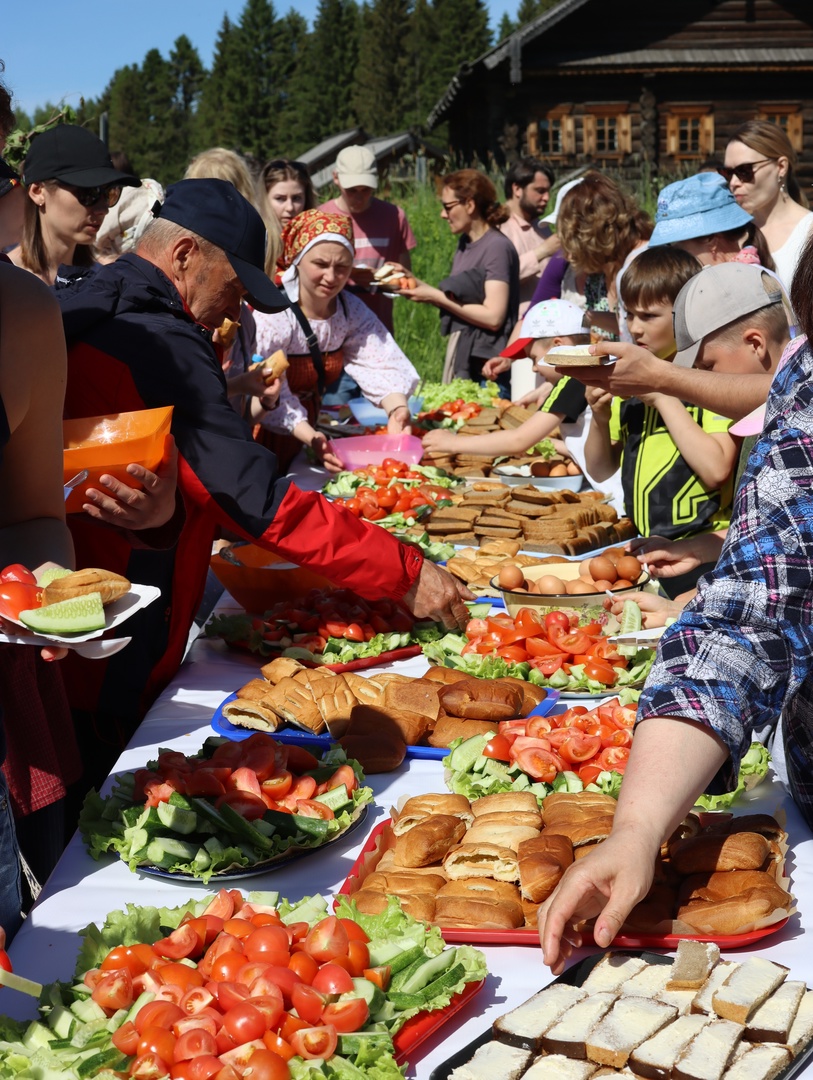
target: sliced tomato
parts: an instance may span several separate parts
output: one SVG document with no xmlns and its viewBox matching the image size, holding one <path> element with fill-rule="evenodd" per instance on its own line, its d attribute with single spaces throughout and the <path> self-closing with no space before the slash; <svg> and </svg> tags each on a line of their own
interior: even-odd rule
<svg viewBox="0 0 813 1080">
<path fill-rule="evenodd" d="M 229 918 L 233 915 L 235 907 L 234 901 L 229 890 L 224 889 L 220 889 L 216 895 L 205 909 L 201 916 L 205 918 L 211 916 L 225 920 Z"/>
<path fill-rule="evenodd" d="M 515 663 L 522 663 L 528 660 L 529 656 L 528 651 L 518 643 L 499 646 L 496 651 L 497 655 L 510 662 Z"/>
<path fill-rule="evenodd" d="M 349 797 L 354 792 L 358 787 L 358 780 L 351 765 L 345 764 L 340 766 L 327 782 L 327 789 L 330 790 L 343 784 Z"/>
<path fill-rule="evenodd" d="M 498 734 L 489 741 L 482 750 L 482 754 L 486 757 L 502 761 L 510 761 L 510 748 L 511 744 L 505 735 Z"/>
<path fill-rule="evenodd" d="M 602 751 L 598 759 L 603 768 L 609 771 L 624 772 L 629 758 L 630 750 L 624 747 L 610 747 Z"/>
<path fill-rule="evenodd" d="M 333 810 L 324 803 L 316 799 L 296 799 L 295 812 L 297 815 L 325 820 L 333 820 L 335 817 Z"/>
<path fill-rule="evenodd" d="M 292 1035 L 290 1042 L 295 1053 L 307 1060 L 320 1058 L 326 1059 L 332 1056 L 336 1049 L 338 1040 L 336 1028 L 331 1025 L 326 1025 L 315 1027 L 308 1027 L 298 1030 Z"/>
<path fill-rule="evenodd" d="M 135 1056 L 137 1052 L 140 1036 L 133 1021 L 127 1021 L 112 1033 L 112 1042 L 115 1047 L 128 1056 Z"/>
<path fill-rule="evenodd" d="M 601 765 L 597 761 L 593 761 L 581 765 L 578 771 L 579 778 L 585 786 L 594 783 L 599 774 L 604 771 Z"/>
<path fill-rule="evenodd" d="M 559 747 L 559 753 L 563 759 L 571 764 L 580 764 L 593 759 L 601 749 L 601 739 L 597 736 L 589 736 L 577 731 L 573 731 L 568 739 L 561 743 Z"/>
<path fill-rule="evenodd" d="M 569 655 L 587 652 L 592 642 L 591 638 L 580 629 L 570 632 L 555 626 L 548 631 L 548 637 L 551 644 L 558 650 Z"/>
<path fill-rule="evenodd" d="M 552 783 L 558 773 L 563 771 L 560 767 L 560 760 L 551 751 L 528 745 L 515 755 L 514 759 L 517 766 L 534 779 L 548 783 Z"/>
<path fill-rule="evenodd" d="M 225 791 L 225 787 L 213 770 L 206 770 L 200 769 L 190 774 L 186 782 L 186 794 L 193 796 L 219 798 Z"/>
<path fill-rule="evenodd" d="M 613 686 L 617 680 L 618 676 L 617 669 L 610 664 L 595 660 L 590 660 L 584 667 L 584 672 L 586 679 L 599 682 L 607 686 Z"/>
<path fill-rule="evenodd" d="M 173 1023 L 187 1015 L 179 1006 L 167 1001 L 154 1000 L 143 1005 L 137 1014 L 134 1021 L 136 1028 L 140 1036 L 149 1026 L 160 1026 L 170 1029 Z"/>
<path fill-rule="evenodd" d="M 391 968 L 387 964 L 365 969 L 362 975 L 384 992 L 388 989 L 391 978 Z"/>
<path fill-rule="evenodd" d="M 339 919 L 334 916 L 328 916 L 315 925 L 308 934 L 305 940 L 306 951 L 317 961 L 324 962 L 335 960 L 338 956 L 346 956 L 348 952 L 349 937 L 346 929 Z"/>
<path fill-rule="evenodd" d="M 299 1017 L 311 1025 L 319 1025 L 324 1010 L 328 1002 L 327 992 L 319 990 L 313 986 L 302 983 L 296 983 L 292 991 L 292 1004 Z M 348 974 L 348 979 L 352 988 L 352 981 Z"/>
<path fill-rule="evenodd" d="M 301 774 L 319 768 L 319 760 L 311 753 L 303 747 L 292 744 L 287 745 L 288 757 L 287 766 L 294 774 Z"/>
<path fill-rule="evenodd" d="M 130 1007 L 134 1001 L 132 978 L 127 968 L 108 972 L 102 976 L 94 988 L 91 995 L 93 1001 L 108 1013 Z"/>
<path fill-rule="evenodd" d="M 128 1075 L 136 1080 L 157 1080 L 169 1074 L 169 1065 L 155 1053 L 148 1053 L 138 1056 L 130 1066 Z"/>
<path fill-rule="evenodd" d="M 569 615 L 563 611 L 551 611 L 544 616 L 544 628 L 546 632 L 556 629 L 560 631 L 569 632 L 571 624 Z"/>
<path fill-rule="evenodd" d="M 565 655 L 560 653 L 554 656 L 538 656 L 534 657 L 530 660 L 531 666 L 537 670 L 546 677 L 549 677 L 564 667 Z M 530 641 L 539 639 L 529 639 Z"/>
<path fill-rule="evenodd" d="M 530 608 L 524 607 L 520 609 L 515 617 L 515 625 L 518 632 L 527 637 L 531 637 L 543 634 L 543 624 L 536 612 Z"/>
<path fill-rule="evenodd" d="M 526 735 L 536 738 L 547 738 L 548 734 L 554 727 L 554 719 L 550 717 L 537 715 L 528 718 L 526 725 Z"/>
<path fill-rule="evenodd" d="M 228 790 L 216 800 L 215 806 L 218 810 L 222 805 L 227 804 L 234 810 L 248 821 L 255 820 L 263 816 L 268 808 L 260 795 L 245 790 Z"/>
<path fill-rule="evenodd" d="M 612 721 L 619 729 L 630 729 L 634 728 L 636 716 L 636 707 L 630 705 L 626 706 L 614 705 L 612 711 Z"/>
<path fill-rule="evenodd" d="M 341 1034 L 351 1033 L 359 1030 L 366 1022 L 369 1016 L 369 1008 L 364 998 L 357 997 L 329 1003 L 323 1011 L 322 1018 L 324 1024 L 331 1025 Z"/>
</svg>

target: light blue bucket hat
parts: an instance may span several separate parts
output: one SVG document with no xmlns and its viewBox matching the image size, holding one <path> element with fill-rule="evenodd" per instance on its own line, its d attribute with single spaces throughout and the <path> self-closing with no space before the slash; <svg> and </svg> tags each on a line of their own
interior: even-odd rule
<svg viewBox="0 0 813 1080">
<path fill-rule="evenodd" d="M 651 247 L 717 234 L 745 225 L 754 219 L 738 205 L 723 177 L 715 173 L 704 172 L 666 186 L 659 194 L 655 222 L 655 228 L 649 242 Z"/>
</svg>

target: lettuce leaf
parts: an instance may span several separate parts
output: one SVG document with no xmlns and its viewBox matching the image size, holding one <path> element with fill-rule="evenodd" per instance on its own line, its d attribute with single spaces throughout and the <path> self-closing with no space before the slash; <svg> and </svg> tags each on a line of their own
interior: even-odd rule
<svg viewBox="0 0 813 1080">
<path fill-rule="evenodd" d="M 707 810 L 721 810 L 729 808 L 746 792 L 757 786 L 767 775 L 771 759 L 769 752 L 762 744 L 754 742 L 741 760 L 737 785 L 734 790 L 720 795 L 702 794 L 696 799 L 695 805 Z"/>
</svg>

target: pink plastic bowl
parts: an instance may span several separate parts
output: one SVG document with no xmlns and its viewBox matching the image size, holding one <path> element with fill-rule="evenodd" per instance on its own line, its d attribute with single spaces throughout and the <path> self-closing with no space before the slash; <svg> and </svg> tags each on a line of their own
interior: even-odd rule
<svg viewBox="0 0 813 1080">
<path fill-rule="evenodd" d="M 348 470 L 380 464 L 385 458 L 392 457 L 411 465 L 420 463 L 423 452 L 422 442 L 419 438 L 406 434 L 397 435 L 377 435 L 341 438 L 333 441 L 332 446 L 343 467 Z"/>
</svg>

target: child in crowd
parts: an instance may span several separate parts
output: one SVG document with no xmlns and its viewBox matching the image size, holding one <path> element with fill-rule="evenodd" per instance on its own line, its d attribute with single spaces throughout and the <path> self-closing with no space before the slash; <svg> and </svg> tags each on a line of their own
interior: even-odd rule
<svg viewBox="0 0 813 1080">
<path fill-rule="evenodd" d="M 584 470 L 584 455 L 582 449 L 590 414 L 586 401 L 584 387 L 573 379 L 562 378 L 553 389 L 546 387 L 547 396 L 538 411 L 516 429 L 471 436 L 459 435 L 447 430 L 439 429 L 428 432 L 422 440 L 426 452 L 464 453 L 482 455 L 493 460 L 496 456 L 522 454 L 558 429 L 566 451 Z M 520 336 L 500 354 L 512 358 L 525 355 L 533 358 L 538 369 L 550 349 L 556 346 L 588 344 L 590 340 L 589 328 L 585 324 L 585 311 L 568 301 L 554 299 L 535 304 L 523 318 Z M 616 500 L 617 508 L 621 507 L 621 487 L 617 476 L 609 476 L 598 486 L 587 472 L 587 481 L 604 490 Z M 535 395 L 542 396 L 536 391 L 521 400 L 526 405 Z"/>
<path fill-rule="evenodd" d="M 601 388 L 587 388 L 586 395 L 594 416 L 585 445 L 587 467 L 597 479 L 609 475 L 620 466 L 626 513 L 633 520 L 641 537 L 656 534 L 672 539 L 727 527 L 730 517 L 739 443 L 729 433 L 731 420 L 657 392 L 625 400 L 617 399 Z M 628 268 L 621 281 L 622 298 L 628 313 L 629 329 L 636 343 L 668 363 L 674 360 L 677 350 L 673 325 L 673 305 L 682 288 L 701 270 L 696 258 L 678 249 L 655 247 L 641 254 Z"/>
<path fill-rule="evenodd" d="M 791 350 L 790 327 L 785 299 L 775 277 L 759 267 L 721 264 L 708 268 L 690 280 L 677 297 L 674 308 L 676 341 L 679 361 L 694 365 L 698 369 L 730 374 L 774 373 L 803 342 L 796 342 Z M 631 543 L 628 547 L 657 578 L 672 579 L 715 563 L 720 553 L 727 530 L 719 530 L 672 541 L 662 536 L 654 536 Z M 667 618 L 676 616 L 690 597 L 694 595 L 693 591 L 677 597 L 677 604 L 662 597 L 644 593 L 632 598 L 642 607 L 645 627 L 663 626 Z M 731 434 L 745 437 L 742 459 L 761 430 L 764 417 L 764 406 L 732 426 Z M 620 613 L 622 602 L 612 601 L 610 605 L 616 614 Z"/>
</svg>

